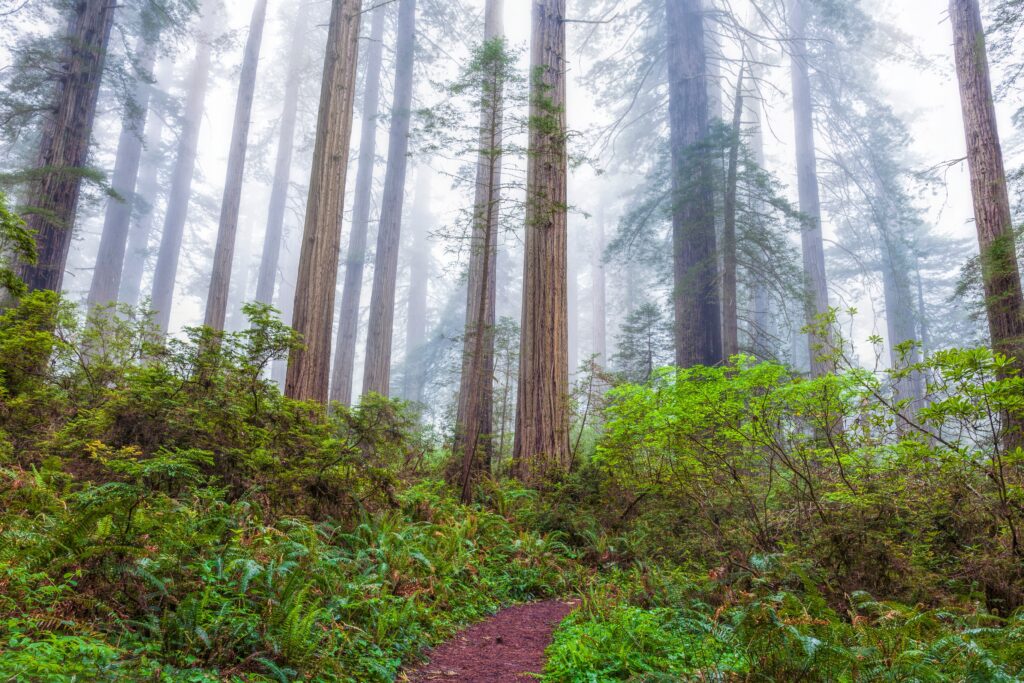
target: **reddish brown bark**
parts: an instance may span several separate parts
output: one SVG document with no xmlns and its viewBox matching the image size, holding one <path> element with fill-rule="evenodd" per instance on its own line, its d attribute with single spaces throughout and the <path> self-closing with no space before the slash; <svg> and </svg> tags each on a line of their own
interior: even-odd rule
<svg viewBox="0 0 1024 683">
<path fill-rule="evenodd" d="M 1024 306 L 1002 154 L 992 94 L 984 31 L 978 0 L 950 0 L 949 11 L 954 33 L 954 46 L 961 99 L 977 231 L 981 258 L 986 310 L 993 347 L 998 352 L 1023 360 L 1022 343 L 1024 336 Z M 1016 367 L 1023 367 L 1019 359 Z"/>
<path fill-rule="evenodd" d="M 359 325 L 359 313 L 364 274 L 372 198 L 373 173 L 376 159 L 376 138 L 380 98 L 381 69 L 386 5 L 379 4 L 372 15 L 370 41 L 366 51 L 366 65 L 358 164 L 354 192 L 352 225 L 348 249 L 345 254 L 345 270 L 331 383 L 330 398 L 345 405 L 351 404 L 357 338 Z"/>
<path fill-rule="evenodd" d="M 79 0 L 73 4 L 62 54 L 59 61 L 61 73 L 55 80 L 53 107 L 43 124 L 36 166 L 37 177 L 31 185 L 23 213 L 28 228 L 36 233 L 37 259 L 36 264 L 22 264 L 19 274 L 31 290 L 49 290 L 60 291 L 72 238 L 83 170 L 86 165 L 98 97 L 116 4 L 113 0 Z"/>
<path fill-rule="evenodd" d="M 489 471 L 492 457 L 494 348 L 497 243 L 502 161 L 500 150 L 502 145 L 503 84 L 496 73 L 489 83 L 484 84 L 485 95 L 481 109 L 480 142 L 477 165 L 474 219 L 471 236 L 465 331 L 454 449 L 457 458 L 461 458 L 460 483 L 462 499 L 467 502 L 472 498 L 472 481 L 475 474 Z M 503 0 L 488 0 L 485 10 L 484 42 L 503 39 Z"/>
<path fill-rule="evenodd" d="M 528 484 L 538 485 L 567 469 L 569 462 L 567 285 L 567 191 L 565 41 L 565 0 L 533 0 L 531 49 L 531 94 L 522 312 L 520 365 L 514 450 L 514 470 L 517 477 Z"/>
<path fill-rule="evenodd" d="M 333 314 L 341 235 L 341 223 L 350 140 L 358 53 L 357 47 L 362 0 L 333 0 L 324 63 L 315 147 L 295 293 L 292 327 L 301 335 L 303 346 L 290 352 L 284 391 L 289 398 L 327 402 L 330 365 Z"/>
</svg>

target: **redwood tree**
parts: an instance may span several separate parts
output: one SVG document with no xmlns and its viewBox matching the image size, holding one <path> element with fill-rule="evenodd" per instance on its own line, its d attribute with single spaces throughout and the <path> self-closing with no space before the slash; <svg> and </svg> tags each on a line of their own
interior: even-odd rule
<svg viewBox="0 0 1024 683">
<path fill-rule="evenodd" d="M 460 474 L 461 495 L 465 502 L 471 498 L 471 484 L 474 473 L 488 470 L 492 455 L 493 407 L 494 342 L 497 242 L 499 225 L 503 132 L 504 62 L 487 64 L 482 81 L 480 137 L 476 173 L 473 221 L 470 238 L 469 267 L 466 308 L 466 320 L 456 422 L 454 453 L 461 463 Z M 488 0 L 485 8 L 484 47 L 495 41 L 505 41 L 502 19 L 504 0 Z M 503 49 L 500 55 L 493 55 L 499 60 L 505 59 Z"/>
<path fill-rule="evenodd" d="M 380 3 L 373 12 L 371 20 L 370 41 L 366 51 L 365 83 L 363 92 L 359 152 L 353 202 L 353 213 L 349 243 L 345 256 L 345 272 L 339 316 L 338 330 L 330 388 L 330 399 L 347 405 L 351 402 L 356 344 L 358 335 L 360 302 L 362 291 L 372 196 L 373 174 L 376 157 L 376 138 L 380 97 L 381 70 L 386 6 Z"/>
<path fill-rule="evenodd" d="M 262 254 L 256 289 L 256 301 L 267 304 L 273 304 L 280 258 L 281 245 L 294 148 L 294 141 L 298 110 L 299 90 L 306 45 L 309 4 L 304 2 L 299 6 L 292 35 L 283 101 L 283 108 L 279 126 L 278 144 Z"/>
<path fill-rule="evenodd" d="M 709 114 L 704 24 L 701 0 L 666 0 L 670 140 L 672 177 L 673 273 L 674 334 L 677 366 L 687 367 L 699 364 L 714 365 L 722 361 L 722 338 L 717 277 L 717 257 L 712 175 L 706 153 L 700 148 L 707 138 Z"/>
<path fill-rule="evenodd" d="M 80 0 L 73 4 L 60 61 L 60 78 L 55 78 L 52 107 L 43 123 L 35 170 L 36 175 L 28 191 L 26 205 L 21 211 L 28 228 L 36 234 L 37 263 L 21 265 L 19 274 L 30 290 L 60 290 L 73 234 L 76 210 L 94 122 L 97 103 L 116 5 L 112 0 Z"/>
<path fill-rule="evenodd" d="M 301 335 L 303 345 L 291 351 L 285 382 L 285 395 L 296 399 L 327 402 L 333 314 L 341 235 L 341 218 L 343 208 L 358 56 L 357 44 L 362 6 L 361 0 L 333 0 L 324 63 L 315 146 L 296 285 L 292 327 Z"/>
<path fill-rule="evenodd" d="M 208 15 L 204 19 L 198 38 L 195 56 L 186 86 L 187 90 L 176 155 L 155 269 L 152 288 L 152 306 L 155 312 L 154 322 L 161 331 L 166 331 L 169 324 L 171 308 L 183 235 L 189 207 L 199 141 L 199 135 L 209 78 L 212 46 L 209 33 L 212 17 Z"/>
<path fill-rule="evenodd" d="M 239 214 L 252 106 L 255 94 L 256 74 L 259 58 L 267 7 L 267 0 L 256 0 L 253 11 L 242 63 L 229 151 L 225 185 L 208 295 L 206 304 L 205 325 L 218 330 L 223 330 L 226 315 Z"/>
<path fill-rule="evenodd" d="M 408 159 L 409 132 L 411 119 L 414 50 L 416 37 L 416 0 L 399 0 L 396 36 L 396 62 L 395 85 L 391 116 L 388 157 L 375 257 L 373 286 L 370 305 L 362 394 L 373 392 L 385 396 L 389 394 L 395 294 L 405 181 Z"/>
<path fill-rule="evenodd" d="M 532 12 L 530 114 L 520 364 L 514 449 L 514 471 L 519 479 L 529 484 L 536 484 L 568 468 L 570 456 L 568 394 L 567 263 L 567 194 L 565 20 L 565 0 L 534 0 Z"/>
<path fill-rule="evenodd" d="M 96 261 L 87 302 L 90 309 L 117 301 L 126 251 L 136 188 L 143 151 L 143 130 L 145 126 L 153 85 L 147 81 L 155 63 L 156 49 L 152 43 L 140 38 L 135 49 L 139 56 L 137 81 L 131 106 L 127 107 L 123 116 L 111 182 L 111 186 L 119 196 L 108 198 Z"/>
<path fill-rule="evenodd" d="M 802 0 L 792 0 L 789 7 L 791 70 L 799 207 L 806 219 L 801 235 L 806 297 L 805 306 L 807 324 L 812 328 L 808 338 L 812 376 L 818 377 L 830 372 L 831 364 L 826 357 L 829 352 L 829 336 L 820 330 L 819 317 L 827 313 L 829 308 L 821 219 L 820 199 L 814 133 L 814 122 L 806 36 L 806 19 Z"/>
<path fill-rule="evenodd" d="M 980 250 L 986 310 L 993 347 L 999 352 L 1018 359 L 1016 367 L 1022 367 L 1022 339 L 1024 335 L 1024 305 L 1003 160 L 992 93 L 984 30 L 978 0 L 950 0 L 949 11 L 954 34 L 954 47 L 961 100 L 977 232 Z"/>
</svg>

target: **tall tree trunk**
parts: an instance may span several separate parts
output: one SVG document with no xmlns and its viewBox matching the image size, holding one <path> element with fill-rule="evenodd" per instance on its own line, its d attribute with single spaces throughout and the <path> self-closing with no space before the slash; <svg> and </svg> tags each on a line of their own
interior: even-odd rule
<svg viewBox="0 0 1024 683">
<path fill-rule="evenodd" d="M 887 332 L 891 368 L 900 369 L 920 361 L 920 350 L 915 346 L 905 354 L 901 354 L 897 347 L 904 343 L 917 341 L 917 332 L 909 265 L 905 257 L 906 249 L 890 234 L 886 222 L 880 221 L 878 227 L 880 235 L 880 250 Z M 910 400 L 917 404 L 924 396 L 923 380 L 916 372 L 896 382 L 895 391 L 897 400 Z M 908 416 L 914 412 L 914 406 L 907 412 Z"/>
<path fill-rule="evenodd" d="M 173 75 L 173 62 L 169 59 L 163 59 L 158 70 L 150 99 L 150 109 L 146 124 L 145 153 L 145 163 L 141 164 L 136 184 L 137 207 L 128 233 L 120 280 L 118 300 L 133 307 L 140 303 L 142 281 L 146 264 L 150 256 L 149 243 L 155 218 L 155 207 L 161 192 L 159 175 L 165 161 L 162 148 L 165 108 L 163 101 L 165 94 L 161 92 L 157 102 L 152 98 L 160 87 L 166 88 Z"/>
<path fill-rule="evenodd" d="M 726 359 L 739 354 L 738 300 L 737 293 L 737 246 L 736 229 L 738 166 L 743 108 L 744 66 L 741 66 L 733 106 L 732 137 L 729 152 L 726 187 L 724 199 L 722 304 L 723 310 L 723 351 Z"/>
<path fill-rule="evenodd" d="M 460 483 L 462 500 L 467 503 L 471 499 L 473 475 L 489 471 L 493 454 L 493 439 L 494 329 L 496 314 L 496 268 L 500 205 L 503 134 L 503 110 L 504 88 L 502 65 L 494 65 L 493 76 L 483 83 L 483 97 L 481 106 L 480 145 L 478 154 L 474 206 L 474 219 L 471 236 L 465 331 L 456 424 L 454 454 L 461 459 Z M 485 9 L 484 42 L 504 40 L 503 14 L 504 0 L 488 0 Z"/>
<path fill-rule="evenodd" d="M 111 183 L 112 189 L 118 193 L 118 198 L 108 198 L 97 257 L 87 301 L 89 310 L 115 302 L 119 292 L 133 208 L 136 204 L 135 197 L 136 187 L 143 151 L 144 131 L 153 85 L 146 80 L 151 77 L 156 55 L 156 46 L 140 38 L 136 45 L 136 53 L 139 57 L 137 78 L 132 105 L 127 108 L 123 117 Z"/>
<path fill-rule="evenodd" d="M 605 241 L 605 209 L 602 203 L 598 211 L 595 227 L 594 243 L 591 257 L 592 285 L 592 324 L 593 350 L 598 364 L 603 366 L 607 361 L 607 321 L 606 298 L 606 278 L 604 261 Z"/>
<path fill-rule="evenodd" d="M 166 332 L 169 322 L 182 240 L 189 207 L 205 98 L 209 79 L 212 37 L 209 33 L 211 17 L 205 16 L 197 44 L 196 53 L 187 85 L 187 90 L 174 170 L 172 175 L 152 287 L 152 306 L 155 312 L 154 321 L 160 331 Z"/>
<path fill-rule="evenodd" d="M 302 336 L 303 346 L 291 352 L 286 376 L 285 391 L 289 398 L 327 402 L 328 396 L 332 327 L 341 235 L 341 222 L 350 143 L 358 51 L 358 40 L 362 0 L 333 0 L 323 72 L 316 138 L 300 258 L 296 283 L 292 327 Z"/>
<path fill-rule="evenodd" d="M 568 365 L 570 377 L 573 377 L 579 368 L 579 316 L 578 249 L 577 230 L 567 234 L 567 313 L 568 335 Z"/>
<path fill-rule="evenodd" d="M 414 234 L 411 246 L 409 285 L 407 306 L 405 368 L 403 398 L 416 403 L 423 402 L 424 378 L 422 350 L 427 334 L 427 305 L 431 257 L 430 248 L 430 237 L 431 221 L 430 212 L 431 170 L 425 165 L 420 165 L 417 172 L 417 187 L 411 217 Z"/>
<path fill-rule="evenodd" d="M 707 154 L 699 148 L 708 135 L 708 109 L 705 47 L 701 0 L 666 0 L 669 89 L 669 119 L 671 134 L 673 251 L 674 261 L 674 331 L 677 366 L 688 367 L 699 364 L 714 365 L 722 361 L 721 320 L 719 306 L 713 186 Z"/>
<path fill-rule="evenodd" d="M 384 184 L 367 333 L 367 346 L 362 390 L 363 394 L 374 392 L 383 396 L 389 396 L 393 324 L 399 247 L 411 117 L 414 49 L 416 37 L 416 0 L 400 0 L 396 36 L 397 40 L 395 86 L 392 110 L 387 169 Z"/>
<path fill-rule="evenodd" d="M 86 163 L 116 4 L 111 0 L 79 0 L 74 3 L 59 64 L 61 74 L 56 78 L 52 108 L 44 121 L 36 165 L 38 176 L 30 186 L 23 214 L 28 228 L 35 233 L 37 263 L 21 265 L 19 274 L 30 289 L 60 291 L 72 238 L 82 178 L 81 172 Z"/>
<path fill-rule="evenodd" d="M 515 437 L 513 451 L 515 474 L 521 481 L 536 485 L 567 469 L 569 464 L 567 285 L 567 191 L 565 43 L 565 0 L 534 0 L 532 13 L 531 70 L 532 74 L 528 156 L 521 346 Z"/>
<path fill-rule="evenodd" d="M 762 358 L 769 357 L 772 345 L 770 341 L 772 326 L 770 315 L 771 307 L 768 288 L 763 277 L 756 276 L 752 280 L 752 318 L 750 328 L 750 344 L 755 354 Z M 745 97 L 746 109 L 750 118 L 750 145 L 753 158 L 759 168 L 765 168 L 764 143 L 764 135 L 762 123 L 762 101 L 757 86 L 759 79 L 758 63 L 759 59 L 755 50 L 751 72 L 751 81 L 752 90 L 749 97 Z M 758 200 L 756 204 L 758 215 L 762 215 L 765 208 L 763 201 Z"/>
<path fill-rule="evenodd" d="M 386 6 L 380 3 L 374 10 L 371 21 L 371 39 L 366 51 L 367 62 L 363 96 L 358 164 L 355 185 L 351 234 L 345 261 L 345 271 L 330 391 L 330 399 L 346 405 L 351 403 L 360 309 L 372 197 L 373 174 L 376 158 L 376 137 L 379 111 L 382 56 Z"/>
<path fill-rule="evenodd" d="M 257 282 L 256 299 L 260 303 L 273 304 L 279 266 L 285 214 L 291 173 L 298 108 L 299 90 L 306 48 L 309 2 L 302 2 L 298 9 L 289 50 L 289 61 L 283 98 L 283 109 L 280 121 L 278 145 L 261 261 Z"/>
<path fill-rule="evenodd" d="M 1003 161 L 992 94 L 984 31 L 978 0 L 950 0 L 949 11 L 954 33 L 954 46 L 967 146 L 967 153 L 981 260 L 986 309 L 993 348 L 998 352 L 1017 359 L 1014 368 L 1024 368 L 1024 305 Z"/>
<path fill-rule="evenodd" d="M 267 8 L 267 0 L 256 0 L 253 10 L 241 68 L 221 211 L 208 296 L 204 324 L 216 330 L 223 330 L 228 303 L 246 157 L 252 106 L 255 94 L 256 78 Z"/>
<path fill-rule="evenodd" d="M 802 0 L 790 0 L 791 67 L 798 189 L 800 209 L 807 219 L 801 234 L 801 239 L 806 295 L 805 307 L 807 324 L 813 327 L 808 337 L 811 373 L 815 378 L 831 372 L 832 364 L 826 357 L 830 351 L 830 334 L 817 328 L 821 323 L 819 316 L 825 315 L 829 308 L 821 220 L 821 213 L 815 149 L 813 113 L 806 38 L 806 20 Z"/>
</svg>

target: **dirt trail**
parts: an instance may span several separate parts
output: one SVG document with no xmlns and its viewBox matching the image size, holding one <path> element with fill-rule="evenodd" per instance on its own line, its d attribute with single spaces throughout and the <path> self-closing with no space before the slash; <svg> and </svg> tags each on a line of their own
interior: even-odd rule
<svg viewBox="0 0 1024 683">
<path fill-rule="evenodd" d="M 463 683 L 515 683 L 538 680 L 533 674 L 541 674 L 545 662 L 544 651 L 551 641 L 553 631 L 578 603 L 553 600 L 516 606 L 502 610 L 492 617 L 463 631 L 450 641 L 432 650 L 428 664 L 407 672 L 401 679 L 413 683 L 427 683 L 439 681 Z"/>
</svg>

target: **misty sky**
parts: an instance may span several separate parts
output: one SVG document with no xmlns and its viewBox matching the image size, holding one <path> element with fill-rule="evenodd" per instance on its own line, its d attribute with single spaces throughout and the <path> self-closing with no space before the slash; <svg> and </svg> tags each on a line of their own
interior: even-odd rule
<svg viewBox="0 0 1024 683">
<path fill-rule="evenodd" d="M 880 20 L 887 21 L 905 33 L 917 51 L 931 60 L 932 68 L 890 59 L 878 71 L 886 76 L 878 85 L 911 129 L 916 168 L 928 169 L 965 155 L 957 88 L 951 60 L 951 29 L 946 16 L 946 0 L 870 0 L 881 11 Z M 224 175 L 236 88 L 237 67 L 252 4 L 249 0 L 226 0 L 230 14 L 230 26 L 239 32 L 236 46 L 221 57 L 220 72 L 207 98 L 198 166 L 211 197 L 218 199 Z M 962 162 L 944 170 L 945 188 L 927 199 L 928 218 L 943 235 L 973 236 L 967 168 Z M 766 103 L 767 166 L 786 183 L 789 196 L 795 200 L 791 118 L 786 97 L 773 94 Z M 269 185 L 250 169 L 243 196 L 238 258 L 259 258 Z M 271 0 L 257 88 L 266 83 L 265 75 L 285 60 L 290 2 Z M 64 285 L 77 295 L 87 290 L 102 212 L 98 211 L 79 225 L 81 236 L 69 265 L 72 270 Z M 570 91 L 568 113 L 570 128 L 583 130 L 602 122 L 607 114 L 595 110 L 589 94 L 573 80 L 583 71 L 578 51 L 570 50 Z M 121 121 L 110 111 L 98 119 L 95 137 L 99 144 L 93 162 L 110 168 Z M 506 0 L 506 30 L 511 44 L 526 47 L 529 35 L 529 1 Z M 177 289 L 172 327 L 198 323 L 202 318 L 204 286 L 187 293 Z M 854 334 L 858 342 L 871 332 L 884 332 L 884 322 L 872 320 L 869 299 L 848 300 L 848 293 L 833 288 L 833 305 L 855 304 L 862 310 Z M 432 211 L 441 223 L 465 202 L 442 180 L 432 184 Z M 279 113 L 272 97 L 257 101 L 251 130 L 273 142 L 272 125 Z M 999 105 L 999 122 L 1009 167 L 1021 157 L 1021 148 L 1011 125 L 1008 105 Z M 570 182 L 570 200 L 584 210 L 594 176 L 593 168 L 586 166 L 575 172 Z M 211 253 L 216 216 L 204 223 L 192 216 L 188 230 L 195 236 L 205 236 Z M 784 67 L 766 75 L 788 90 L 788 74 Z M 292 184 L 308 181 L 308 167 L 294 166 Z M 570 221 L 572 230 L 587 230 L 585 217 L 576 214 Z M 190 46 L 176 60 L 179 74 L 190 59 Z M 378 155 L 386 149 L 386 128 L 379 127 Z M 591 30 L 583 24 L 569 24 L 570 45 L 574 44 L 573 32 Z M 461 0 L 463 6 L 480 12 L 483 0 Z M 415 175 L 411 172 L 407 186 L 407 207 L 415 185 Z M 437 245 L 433 252 L 440 262 L 446 258 L 444 246 Z M 294 241 L 298 214 L 287 218 Z M 452 47 L 453 58 L 466 53 L 458 45 Z M 733 2 L 734 11 L 742 13 L 742 1 Z M 825 229 L 827 240 L 831 229 L 826 216 Z M 344 228 L 343 245 L 347 243 L 348 226 Z M 434 276 L 451 276 L 442 269 Z M 315 99 L 305 109 L 313 110 Z"/>
</svg>

